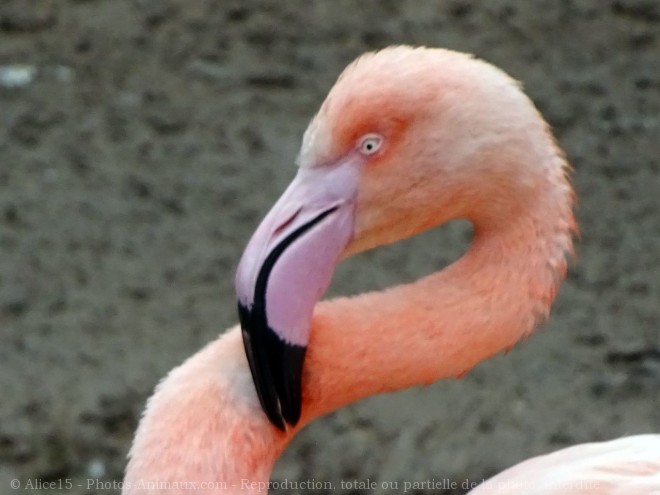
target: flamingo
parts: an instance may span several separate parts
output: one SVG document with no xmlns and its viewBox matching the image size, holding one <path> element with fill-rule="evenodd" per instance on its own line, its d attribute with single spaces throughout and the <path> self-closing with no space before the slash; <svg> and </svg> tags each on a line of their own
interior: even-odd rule
<svg viewBox="0 0 660 495">
<path fill-rule="evenodd" d="M 398 46 L 363 55 L 345 69 L 304 134 L 295 179 L 255 232 L 240 261 L 235 280 L 241 322 L 169 373 L 149 399 L 131 448 L 123 486 L 124 495 L 168 493 L 227 494 L 267 492 L 273 464 L 297 431 L 315 418 L 366 396 L 463 375 L 479 362 L 513 346 L 546 319 L 572 252 L 574 194 L 568 179 L 568 166 L 542 117 L 514 80 L 492 65 L 465 54 L 447 50 Z M 318 302 L 329 284 L 334 266 L 343 258 L 459 218 L 470 220 L 475 233 L 467 253 L 448 267 L 411 283 L 347 298 Z"/>
</svg>

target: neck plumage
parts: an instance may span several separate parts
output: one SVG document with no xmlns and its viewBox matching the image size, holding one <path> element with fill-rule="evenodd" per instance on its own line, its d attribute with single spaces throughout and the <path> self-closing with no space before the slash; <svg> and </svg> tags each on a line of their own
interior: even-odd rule
<svg viewBox="0 0 660 495">
<path fill-rule="evenodd" d="M 377 292 L 320 303 L 316 308 L 303 381 L 303 416 L 298 426 L 284 434 L 269 424 L 259 405 L 241 343 L 240 331 L 234 328 L 170 373 L 150 400 L 133 445 L 126 475 L 125 494 L 161 493 L 155 487 L 171 489 L 167 493 L 189 493 L 193 482 L 197 493 L 266 493 L 272 465 L 298 429 L 317 417 L 363 397 L 463 375 L 482 360 L 507 349 L 530 333 L 538 322 L 545 318 L 566 268 L 566 257 L 572 250 L 572 191 L 564 176 L 563 161 L 555 154 L 547 183 L 536 190 L 535 206 L 491 229 L 475 223 L 475 238 L 466 255 L 445 269 L 412 283 Z M 173 484 L 188 483 L 177 492 Z"/>
<path fill-rule="evenodd" d="M 343 298 L 320 303 L 316 310 L 306 362 L 303 411 L 304 422 L 367 396 L 401 389 L 420 384 L 429 384 L 443 378 L 460 377 L 480 362 L 503 350 L 508 350 L 532 331 L 536 325 L 546 319 L 560 283 L 566 273 L 566 259 L 572 252 L 572 236 L 575 230 L 572 214 L 572 192 L 561 170 L 544 192 L 547 197 L 535 198 L 537 206 L 498 228 L 488 229 L 476 224 L 474 240 L 468 252 L 459 260 L 443 270 L 412 283 L 349 298 Z"/>
</svg>

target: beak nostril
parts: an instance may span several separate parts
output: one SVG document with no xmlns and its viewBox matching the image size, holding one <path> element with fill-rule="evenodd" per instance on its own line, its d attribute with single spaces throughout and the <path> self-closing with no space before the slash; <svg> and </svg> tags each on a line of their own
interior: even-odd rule
<svg viewBox="0 0 660 495">
<path fill-rule="evenodd" d="M 302 208 L 300 208 L 292 215 L 285 221 L 276 228 L 273 232 L 273 236 L 276 236 L 282 232 L 295 220 L 302 210 Z"/>
</svg>

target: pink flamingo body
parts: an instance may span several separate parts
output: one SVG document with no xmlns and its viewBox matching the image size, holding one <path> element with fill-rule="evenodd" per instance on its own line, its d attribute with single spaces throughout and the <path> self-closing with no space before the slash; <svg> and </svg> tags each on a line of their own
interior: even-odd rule
<svg viewBox="0 0 660 495">
<path fill-rule="evenodd" d="M 508 469 L 488 480 L 470 492 L 470 495 L 515 495 L 641 495 L 660 494 L 660 435 L 649 434 L 621 438 L 605 442 L 581 444 L 527 460 Z"/>
<path fill-rule="evenodd" d="M 463 375 L 479 362 L 514 345 L 545 319 L 564 275 L 575 229 L 572 211 L 574 196 L 566 176 L 567 167 L 542 118 L 514 81 L 493 66 L 463 54 L 439 49 L 396 47 L 363 56 L 345 70 L 305 134 L 299 160 L 299 175 L 258 229 L 241 262 L 237 276 L 238 299 L 247 309 L 257 307 L 254 285 L 265 287 L 265 319 L 283 343 L 307 348 L 300 392 L 302 407 L 296 408 L 296 392 L 271 395 L 266 380 L 257 396 L 238 328 L 233 328 L 167 375 L 150 399 L 132 445 L 123 494 L 192 493 L 266 493 L 273 464 L 296 432 L 315 418 L 367 396 Z M 397 240 L 456 218 L 467 218 L 474 226 L 474 239 L 466 255 L 450 266 L 415 282 L 353 297 L 316 303 L 328 285 L 334 264 L 342 257 Z M 310 218 L 319 221 L 285 250 L 265 281 L 258 282 L 273 243 L 310 222 Z"/>
</svg>

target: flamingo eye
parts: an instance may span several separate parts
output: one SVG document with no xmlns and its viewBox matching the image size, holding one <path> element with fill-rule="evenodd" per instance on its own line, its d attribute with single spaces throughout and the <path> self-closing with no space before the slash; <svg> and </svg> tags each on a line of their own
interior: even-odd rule
<svg viewBox="0 0 660 495">
<path fill-rule="evenodd" d="M 359 145 L 359 150 L 362 154 L 367 155 L 372 155 L 377 152 L 380 148 L 382 144 L 383 140 L 382 136 L 375 134 L 367 134 L 360 140 Z"/>
</svg>

